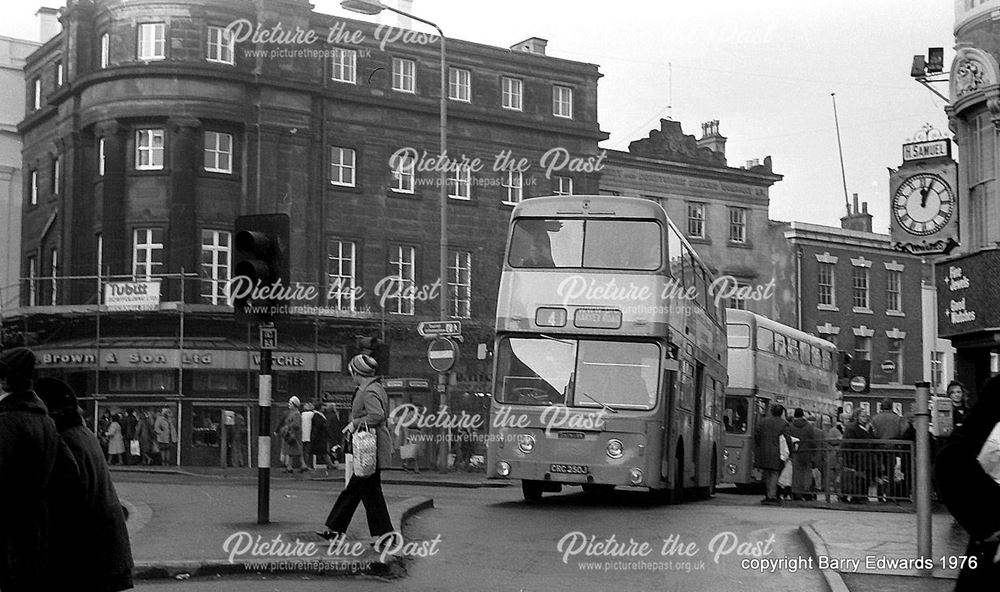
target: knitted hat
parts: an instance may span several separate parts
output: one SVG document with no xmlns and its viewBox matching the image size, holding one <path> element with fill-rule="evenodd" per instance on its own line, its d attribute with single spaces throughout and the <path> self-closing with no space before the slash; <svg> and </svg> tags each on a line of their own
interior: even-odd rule
<svg viewBox="0 0 1000 592">
<path fill-rule="evenodd" d="M 58 379 L 45 377 L 36 381 L 34 386 L 36 393 L 43 401 L 50 412 L 62 409 L 67 409 L 76 410 L 78 404 L 77 399 L 73 390 L 66 382 Z"/>
<path fill-rule="evenodd" d="M 0 379 L 4 379 L 9 384 L 19 384 L 30 383 L 33 375 L 36 358 L 34 353 L 29 349 L 22 347 L 18 347 L 4 351 L 0 356 Z"/>
<path fill-rule="evenodd" d="M 374 376 L 378 365 L 377 361 L 369 355 L 363 354 L 358 354 L 352 358 L 349 364 L 349 372 L 353 375 L 357 375 L 367 377 Z"/>
<path fill-rule="evenodd" d="M 300 407 L 300 399 L 296 396 L 291 396 L 288 401 L 289 403 L 297 408 Z"/>
</svg>

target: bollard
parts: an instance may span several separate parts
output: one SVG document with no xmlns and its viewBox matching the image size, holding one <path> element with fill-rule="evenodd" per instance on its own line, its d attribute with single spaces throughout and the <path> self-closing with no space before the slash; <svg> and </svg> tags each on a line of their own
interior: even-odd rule
<svg viewBox="0 0 1000 592">
<path fill-rule="evenodd" d="M 916 487 L 917 533 L 917 557 L 930 559 L 932 556 L 932 533 L 930 487 L 930 476 L 929 423 L 930 417 L 929 406 L 930 382 L 916 382 L 915 420 L 916 442 Z M 927 572 L 931 570 L 921 570 Z"/>
</svg>

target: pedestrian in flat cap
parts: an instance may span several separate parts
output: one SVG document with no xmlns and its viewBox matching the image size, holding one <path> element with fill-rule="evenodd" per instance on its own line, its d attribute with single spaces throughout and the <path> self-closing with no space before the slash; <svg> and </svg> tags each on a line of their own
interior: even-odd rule
<svg viewBox="0 0 1000 592">
<path fill-rule="evenodd" d="M 380 471 L 391 463 L 392 437 L 387 425 L 388 407 L 388 397 L 384 387 L 376 376 L 378 364 L 372 357 L 365 354 L 357 354 L 349 363 L 349 371 L 357 388 L 353 399 L 350 421 L 342 431 L 349 437 L 360 428 L 365 427 L 376 434 L 376 463 L 374 473 L 363 478 L 356 474 L 351 477 L 346 488 L 340 494 L 326 520 L 326 531 L 316 533 L 328 540 L 345 535 L 359 502 L 365 507 L 370 535 L 378 540 L 384 535 L 394 532 L 381 485 Z"/>
<path fill-rule="evenodd" d="M 67 551 L 60 554 L 58 570 L 52 570 L 59 580 L 54 589 L 94 592 L 115 592 L 133 588 L 132 575 L 133 562 L 123 510 L 97 437 L 84 425 L 75 394 L 69 385 L 57 379 L 45 378 L 36 381 L 35 390 L 46 405 L 63 442 L 71 453 L 78 469 L 77 484 L 73 495 L 62 495 L 52 501 L 51 538 Z"/>
<path fill-rule="evenodd" d="M 46 578 L 51 567 L 48 562 L 49 513 L 47 499 L 51 479 L 59 454 L 60 443 L 55 424 L 47 414 L 47 408 L 31 388 L 36 357 L 31 350 L 21 347 L 7 350 L 0 354 L 0 589 L 4 592 L 39 592 L 49 590 Z"/>
</svg>

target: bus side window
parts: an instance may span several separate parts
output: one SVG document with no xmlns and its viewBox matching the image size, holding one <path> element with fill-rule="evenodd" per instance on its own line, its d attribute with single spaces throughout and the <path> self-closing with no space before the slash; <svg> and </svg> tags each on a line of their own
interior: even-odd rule
<svg viewBox="0 0 1000 592">
<path fill-rule="evenodd" d="M 817 368 L 822 368 L 822 351 L 816 346 L 812 346 L 812 365 Z"/>
<path fill-rule="evenodd" d="M 671 276 L 675 279 L 678 286 L 683 288 L 684 284 L 684 278 L 682 270 L 682 243 L 680 238 L 676 231 L 672 226 L 668 226 L 668 249 L 669 263 Z"/>
<path fill-rule="evenodd" d="M 784 356 L 786 355 L 786 340 L 785 336 L 779 334 L 775 334 L 774 338 L 775 342 L 775 350 L 774 350 L 777 355 Z"/>
<path fill-rule="evenodd" d="M 759 351 L 770 352 L 774 352 L 774 333 L 769 329 L 761 327 L 762 328 L 758 328 L 757 337 L 757 347 Z"/>
<path fill-rule="evenodd" d="M 789 338 L 787 341 L 788 343 L 788 357 L 793 360 L 798 360 L 799 356 L 799 343 L 797 340 Z"/>
<path fill-rule="evenodd" d="M 710 306 L 711 298 L 708 291 L 707 272 L 699 265 L 695 264 L 698 280 L 698 288 L 701 302 L 703 307 L 707 310 Z"/>
</svg>

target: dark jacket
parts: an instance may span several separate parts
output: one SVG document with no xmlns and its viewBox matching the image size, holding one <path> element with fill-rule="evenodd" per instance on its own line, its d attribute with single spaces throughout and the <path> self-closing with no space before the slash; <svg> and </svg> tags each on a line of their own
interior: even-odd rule
<svg viewBox="0 0 1000 592">
<path fill-rule="evenodd" d="M 943 500 L 954 517 L 970 535 L 969 553 L 977 555 L 979 564 L 986 568 L 973 570 L 966 568 L 961 571 L 956 591 L 973 591 L 994 589 L 1000 577 L 1000 564 L 991 562 L 999 543 L 985 541 L 1000 532 L 1000 485 L 987 474 L 977 459 L 988 436 L 1000 420 L 1000 376 L 989 379 L 984 386 L 978 402 L 968 413 L 962 427 L 955 431 L 935 461 L 936 481 Z"/>
<path fill-rule="evenodd" d="M 58 588 L 86 592 L 114 592 L 131 588 L 133 562 L 124 514 L 104 456 L 96 436 L 85 427 L 79 413 L 70 410 L 54 415 L 62 439 L 72 456 L 77 468 L 78 494 L 71 499 L 64 499 L 60 505 L 53 507 L 53 535 L 67 552 L 59 554 L 60 572 L 66 579 Z"/>
<path fill-rule="evenodd" d="M 908 423 L 904 418 L 892 411 L 883 411 L 875 415 L 871 420 L 871 425 L 874 437 L 882 440 L 897 439 L 901 439 L 906 431 Z"/>
<path fill-rule="evenodd" d="M 779 437 L 787 437 L 789 429 L 787 421 L 780 417 L 776 417 L 769 414 L 764 420 L 757 425 L 754 436 L 755 447 L 754 466 L 764 470 L 781 470 L 784 466 L 784 462 L 780 458 Z"/>
<path fill-rule="evenodd" d="M 52 472 L 59 454 L 59 439 L 54 422 L 48 417 L 45 405 L 31 390 L 13 392 L 0 401 L 0 589 L 4 592 L 30 592 L 46 590 L 45 577 L 51 566 L 47 560 L 48 548 L 49 512 L 47 500 Z"/>
<path fill-rule="evenodd" d="M 327 423 L 325 415 L 321 411 L 316 411 L 312 416 L 310 450 L 310 454 L 317 455 L 322 455 L 329 452 L 329 441 L 327 431 Z"/>
</svg>

